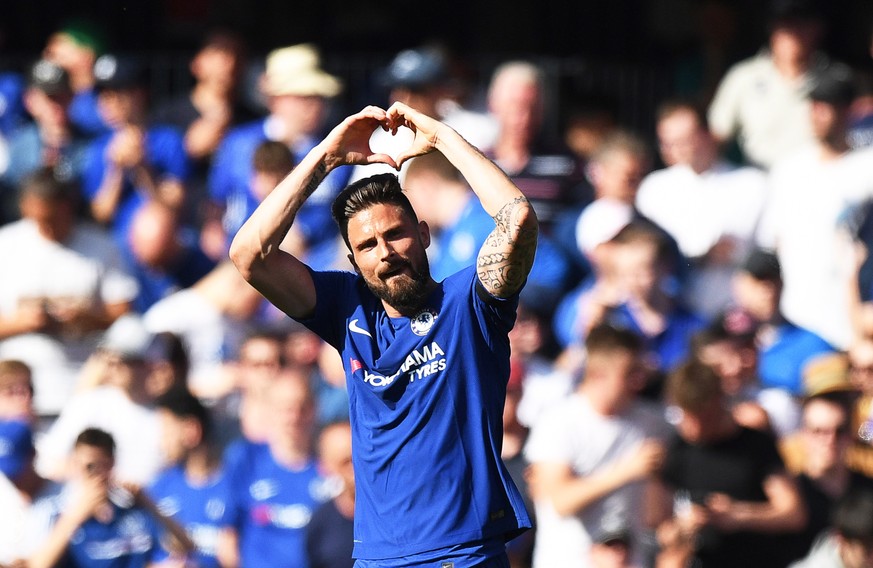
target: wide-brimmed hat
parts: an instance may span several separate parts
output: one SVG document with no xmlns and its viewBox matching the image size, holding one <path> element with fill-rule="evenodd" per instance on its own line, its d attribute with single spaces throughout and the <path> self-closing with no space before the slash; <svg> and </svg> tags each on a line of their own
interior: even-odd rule
<svg viewBox="0 0 873 568">
<path fill-rule="evenodd" d="M 320 67 L 320 57 L 316 48 L 310 44 L 302 44 L 274 50 L 267 56 L 266 67 L 261 86 L 264 93 L 269 96 L 291 95 L 333 97 L 340 93 L 342 89 L 342 84 L 340 80 L 324 71 Z"/>
</svg>

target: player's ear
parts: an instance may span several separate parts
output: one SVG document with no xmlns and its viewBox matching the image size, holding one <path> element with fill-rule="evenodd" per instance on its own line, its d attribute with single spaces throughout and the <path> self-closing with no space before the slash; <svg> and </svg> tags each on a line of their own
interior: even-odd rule
<svg viewBox="0 0 873 568">
<path fill-rule="evenodd" d="M 354 259 L 354 255 L 352 253 L 348 253 L 347 257 L 355 272 L 360 275 L 360 270 Z"/>
<path fill-rule="evenodd" d="M 421 241 L 424 247 L 424 248 L 428 248 L 431 242 L 430 231 L 428 224 L 424 221 L 419 221 L 419 230 Z"/>
</svg>

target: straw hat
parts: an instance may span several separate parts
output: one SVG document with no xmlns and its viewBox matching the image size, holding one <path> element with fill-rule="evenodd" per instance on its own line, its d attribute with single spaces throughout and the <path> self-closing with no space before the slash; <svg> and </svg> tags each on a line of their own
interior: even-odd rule
<svg viewBox="0 0 873 568">
<path fill-rule="evenodd" d="M 316 48 L 310 44 L 302 44 L 273 50 L 268 56 L 266 62 L 266 70 L 262 79 L 262 91 L 269 96 L 290 95 L 332 97 L 340 93 L 342 89 L 342 84 L 339 79 L 327 73 L 320 68 L 320 57 Z"/>
<path fill-rule="evenodd" d="M 849 370 L 849 359 L 844 353 L 829 353 L 814 357 L 804 367 L 802 372 L 805 396 L 813 396 L 828 393 L 855 390 L 848 376 Z"/>
</svg>

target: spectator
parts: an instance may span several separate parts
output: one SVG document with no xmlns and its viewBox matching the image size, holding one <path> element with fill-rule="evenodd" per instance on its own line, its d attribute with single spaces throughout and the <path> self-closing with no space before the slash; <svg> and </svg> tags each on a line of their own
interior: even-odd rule
<svg viewBox="0 0 873 568">
<path fill-rule="evenodd" d="M 758 374 L 762 387 L 783 389 L 798 397 L 805 394 L 802 377 L 804 368 L 811 360 L 820 355 L 833 352 L 833 348 L 823 339 L 814 333 L 787 320 L 779 308 L 782 291 L 782 277 L 778 258 L 775 254 L 756 247 L 748 256 L 733 278 L 732 287 L 735 306 L 747 314 L 757 323 L 756 342 L 759 351 L 758 364 Z"/>
<path fill-rule="evenodd" d="M 232 376 L 225 371 L 224 364 L 236 350 L 249 328 L 257 323 L 255 316 L 263 301 L 260 295 L 245 282 L 229 261 L 220 264 L 189 288 L 178 290 L 154 304 L 143 316 L 144 325 L 153 333 L 171 333 L 180 337 L 190 357 L 189 389 L 198 397 L 217 400 L 233 390 Z"/>
<path fill-rule="evenodd" d="M 804 530 L 797 535 L 790 535 L 789 546 L 793 546 L 794 554 L 793 559 L 803 558 L 808 553 L 816 537 L 830 525 L 835 506 L 853 487 L 866 487 L 873 490 L 873 479 L 851 472 L 846 465 L 846 452 L 851 442 L 849 397 L 843 392 L 831 392 L 808 397 L 804 400 L 800 438 L 802 445 L 803 460 L 798 478 L 798 484 L 808 511 L 808 521 Z"/>
<path fill-rule="evenodd" d="M 145 566 L 159 558 L 161 532 L 157 520 L 138 504 L 130 492 L 115 485 L 113 481 L 113 469 L 115 462 L 115 444 L 112 436 L 106 432 L 95 428 L 87 428 L 77 435 L 71 454 L 69 470 L 69 482 L 60 495 L 44 503 L 42 509 L 45 519 L 46 536 L 41 545 L 27 561 L 27 565 L 37 568 L 54 566 L 60 563 L 77 567 L 95 566 L 112 561 L 120 565 Z"/>
<path fill-rule="evenodd" d="M 44 58 L 57 64 L 68 73 L 74 96 L 69 109 L 70 121 L 88 137 L 92 138 L 106 133 L 109 129 L 98 111 L 97 95 L 95 84 L 94 66 L 96 59 L 105 51 L 106 43 L 103 31 L 91 21 L 81 18 L 71 20 L 49 38 L 43 53 Z"/>
<path fill-rule="evenodd" d="M 786 473 L 773 439 L 770 435 L 738 425 L 728 408 L 719 377 L 707 366 L 693 362 L 681 367 L 670 376 L 667 387 L 667 397 L 676 420 L 677 433 L 668 446 L 661 477 L 667 490 L 665 503 L 673 503 L 673 515 L 659 525 L 658 533 L 663 549 L 661 559 L 678 551 L 691 556 L 700 567 L 775 567 L 783 560 L 776 534 L 802 529 L 807 521 L 801 497 L 794 482 Z"/>
<path fill-rule="evenodd" d="M 823 32 L 823 22 L 813 0 L 772 0 L 769 27 L 768 47 L 753 57 L 737 64 L 730 69 L 719 85 L 709 110 L 709 121 L 714 135 L 721 143 L 736 139 L 746 158 L 753 163 L 767 169 L 782 159 L 791 156 L 814 139 L 809 113 L 809 89 L 816 75 L 832 64 L 818 48 Z"/>
<path fill-rule="evenodd" d="M 603 270 L 587 293 L 582 289 L 565 299 L 556 317 L 556 335 L 565 345 L 578 344 L 588 330 L 599 323 L 606 323 L 633 330 L 645 339 L 645 363 L 650 372 L 666 372 L 674 368 L 687 356 L 690 337 L 703 326 L 703 321 L 679 304 L 670 291 L 675 255 L 669 238 L 662 230 L 645 220 L 635 220 L 619 231 L 612 239 L 600 263 Z"/>
<path fill-rule="evenodd" d="M 607 517 L 631 524 L 637 538 L 642 536 L 644 529 L 643 491 L 646 479 L 659 468 L 663 455 L 663 447 L 659 439 L 666 436 L 666 425 L 657 413 L 636 400 L 645 380 L 641 357 L 643 350 L 642 340 L 634 333 L 603 325 L 595 327 L 586 338 L 587 359 L 584 378 L 571 396 L 552 408 L 534 425 L 525 448 L 525 457 L 532 464 L 529 482 L 538 524 L 534 554 L 534 567 L 585 566 L 595 532 Z M 642 552 L 634 550 L 635 558 Z"/>
<path fill-rule="evenodd" d="M 19 360 L 0 360 L 0 422 L 13 421 L 28 423 L 32 423 L 35 416 L 33 401 L 34 391 L 31 368 Z"/>
<path fill-rule="evenodd" d="M 866 489 L 852 492 L 844 497 L 837 508 L 832 525 L 832 530 L 822 536 L 816 543 L 806 558 L 792 565 L 791 568 L 863 568 L 873 563 L 873 490 Z"/>
<path fill-rule="evenodd" d="M 328 486 L 319 471 L 311 448 L 315 414 L 315 405 L 306 375 L 292 368 L 270 386 L 270 415 L 272 422 L 266 445 L 240 441 L 226 450 L 225 462 L 232 485 L 234 501 L 231 514 L 241 566 L 257 566 L 276 565 L 306 567 L 305 531 L 315 509 L 330 497 Z"/>
<path fill-rule="evenodd" d="M 72 183 L 59 181 L 50 169 L 40 169 L 25 180 L 21 188 L 20 203 L 23 219 L 0 229 L 0 255 L 11 271 L 0 283 L 0 358 L 19 358 L 32 368 L 36 393 L 35 409 L 42 415 L 56 415 L 72 394 L 77 374 L 106 328 L 119 317 L 129 311 L 138 291 L 137 283 L 124 270 L 119 251 L 109 237 L 95 227 L 75 220 L 76 188 Z"/>
<path fill-rule="evenodd" d="M 160 447 L 161 431 L 157 415 L 152 405 L 153 401 L 147 390 L 149 376 L 156 362 L 165 359 L 165 355 L 137 316 L 130 315 L 120 319 L 108 330 L 101 348 L 109 369 L 106 384 L 78 394 L 65 405 L 60 415 L 39 442 L 37 467 L 39 472 L 48 478 L 61 479 L 64 474 L 64 464 L 74 443 L 76 433 L 92 426 L 109 432 L 118 443 L 117 463 L 116 474 L 121 481 L 143 485 L 154 479 L 162 464 Z"/>
<path fill-rule="evenodd" d="M 229 523 L 230 489 L 228 478 L 220 468 L 220 456 L 212 444 L 212 421 L 208 410 L 184 388 L 177 388 L 162 395 L 155 402 L 161 424 L 163 452 L 167 467 L 147 490 L 148 497 L 153 500 L 161 514 L 172 519 L 182 526 L 196 547 L 194 554 L 187 560 L 202 568 L 213 568 L 230 565 L 225 559 L 221 558 L 223 530 Z"/>
<path fill-rule="evenodd" d="M 126 245 L 129 227 L 135 213 L 148 201 L 156 201 L 176 210 L 181 210 L 185 202 L 185 183 L 189 169 L 181 135 L 173 127 L 147 124 L 147 96 L 145 70 L 137 59 L 103 55 L 96 61 L 94 70 L 99 110 L 111 131 L 93 141 L 88 151 L 83 187 L 90 204 L 90 210 L 95 220 L 110 227 L 122 246 Z"/>
<path fill-rule="evenodd" d="M 51 489 L 51 485 L 35 472 L 33 464 L 35 456 L 32 427 L 33 407 L 33 391 L 30 369 L 24 363 L 14 360 L 1 360 L 0 365 L 0 512 L 0 565 L 7 566 L 27 556 L 29 536 L 26 529 L 26 521 L 32 503 Z"/>
<path fill-rule="evenodd" d="M 3 513 L 0 517 L 0 566 L 14 566 L 29 554 L 32 535 L 28 534 L 27 521 L 32 504 L 37 498 L 42 497 L 50 485 L 33 470 L 33 462 L 35 453 L 31 428 L 28 424 L 18 421 L 0 421 L 0 509 Z"/>
<path fill-rule="evenodd" d="M 316 508 L 306 529 L 306 551 L 309 568 L 352 568 L 355 563 L 352 555 L 355 536 L 354 532 L 355 486 L 351 446 L 352 442 L 350 425 L 346 422 L 338 422 L 325 427 L 319 435 L 319 455 L 321 467 L 338 485 L 336 495 Z"/>
<path fill-rule="evenodd" d="M 542 70 L 529 62 L 513 61 L 500 65 L 493 73 L 488 93 L 488 107 L 498 124 L 498 134 L 490 156 L 522 191 L 534 207 L 539 220 L 541 234 L 550 235 L 559 213 L 564 209 L 580 207 L 592 199 L 585 182 L 581 166 L 571 154 L 562 150 L 558 150 L 539 140 L 544 114 L 544 94 Z"/>
<path fill-rule="evenodd" d="M 182 225 L 179 212 L 158 201 L 148 201 L 134 214 L 129 231 L 126 257 L 130 273 L 137 279 L 140 291 L 134 304 L 135 311 L 142 314 L 158 301 L 176 291 L 190 287 L 210 272 L 216 265 L 200 248 L 198 234 L 195 229 Z"/>
<path fill-rule="evenodd" d="M 192 205 L 200 205 L 199 200 L 206 197 L 206 183 L 211 160 L 229 129 L 256 118 L 256 116 L 238 100 L 240 80 L 245 63 L 246 50 L 242 39 L 234 33 L 226 30 L 209 32 L 188 66 L 195 83 L 191 90 L 175 97 L 158 103 L 151 114 L 154 123 L 172 126 L 184 133 L 185 150 L 192 162 L 192 173 L 188 185 Z"/>
<path fill-rule="evenodd" d="M 634 206 L 640 182 L 650 166 L 650 156 L 646 144 L 635 135 L 625 131 L 616 130 L 607 136 L 590 157 L 587 167 L 588 177 L 594 189 L 594 201 L 584 206 L 570 223 L 571 213 L 562 216 L 562 222 L 572 224 L 572 232 L 566 232 L 568 228 L 562 225 L 560 237 L 572 238 L 575 242 L 572 254 L 577 255 L 580 250 L 585 257 L 579 260 L 581 265 L 594 269 L 601 268 L 592 266 L 591 253 L 595 246 L 610 239 L 632 219 L 640 217 Z"/>
<path fill-rule="evenodd" d="M 255 150 L 252 159 L 252 172 L 244 202 L 240 201 L 227 205 L 232 209 L 224 211 L 224 219 L 218 218 L 216 210 L 211 211 L 202 229 L 202 242 L 210 255 L 215 258 L 226 255 L 229 242 L 247 216 L 278 184 L 292 169 L 294 165 L 293 156 L 287 146 L 281 142 L 266 140 L 260 143 Z M 306 245 L 299 231 L 291 231 L 284 245 L 298 252 L 306 252 Z M 235 224 L 229 224 L 231 219 L 236 219 Z"/>
<path fill-rule="evenodd" d="M 453 165 L 441 153 L 432 153 L 411 160 L 405 178 L 405 188 L 414 207 L 423 212 L 422 217 L 434 232 L 429 257 L 434 278 L 440 281 L 463 268 L 474 264 L 476 256 L 491 230 L 493 221 Z M 569 265 L 555 242 L 547 236 L 539 235 L 533 267 L 521 299 L 532 307 L 544 312 L 551 311 L 568 284 L 571 276 Z"/>
<path fill-rule="evenodd" d="M 680 250 L 692 265 L 684 297 L 693 310 L 710 317 L 726 307 L 730 300 L 730 278 L 750 250 L 758 220 L 764 205 L 766 183 L 764 175 L 756 169 L 736 167 L 720 158 L 717 143 L 710 132 L 703 112 L 692 104 L 678 101 L 661 104 L 657 118 L 657 133 L 662 159 L 668 167 L 651 173 L 642 180 L 636 199 L 636 205 L 640 212 L 666 230 L 676 241 Z"/>
<path fill-rule="evenodd" d="M 41 167 L 53 168 L 60 178 L 77 182 L 81 179 L 88 140 L 70 123 L 69 110 L 72 94 L 67 73 L 59 66 L 47 60 L 38 60 L 30 69 L 27 89 L 24 94 L 24 105 L 34 121 L 18 128 L 9 136 L 10 154 L 10 164 L 3 176 L 3 181 L 15 187 L 29 174 Z"/>
<path fill-rule="evenodd" d="M 756 323 L 744 312 L 729 311 L 714 320 L 708 327 L 697 334 L 693 340 L 694 357 L 714 370 L 721 380 L 722 391 L 736 421 L 744 426 L 774 433 L 780 438 L 792 433 L 798 428 L 800 420 L 799 406 L 792 395 L 782 388 L 762 388 L 757 372 L 759 358 L 756 340 Z"/>
<path fill-rule="evenodd" d="M 271 387 L 286 364 L 281 338 L 273 334 L 255 331 L 244 339 L 240 345 L 236 365 L 236 382 L 241 394 L 238 413 L 241 433 L 246 440 L 255 443 L 266 443 L 273 420 L 269 412 Z"/>
<path fill-rule="evenodd" d="M 818 334 L 837 348 L 847 349 L 852 337 L 847 280 L 851 267 L 847 265 L 849 239 L 845 221 L 854 215 L 863 201 L 873 195 L 873 150 L 850 151 L 846 131 L 854 89 L 851 75 L 837 68 L 819 77 L 810 94 L 810 114 L 815 143 L 773 167 L 770 179 L 771 196 L 766 208 L 759 235 L 762 245 L 775 249 L 779 256 L 785 285 L 781 305 L 785 316 L 793 322 Z"/>
<path fill-rule="evenodd" d="M 266 70 L 261 83 L 261 91 L 266 96 L 270 115 L 263 119 L 231 129 L 215 155 L 209 181 L 209 194 L 214 208 L 221 212 L 225 233 L 224 252 L 235 232 L 254 210 L 250 184 L 252 177 L 252 157 L 259 144 L 266 140 L 281 142 L 291 150 L 296 163 L 318 143 L 330 100 L 342 91 L 340 80 L 320 69 L 320 56 L 313 45 L 304 44 L 274 50 L 267 57 Z M 327 177 L 309 199 L 296 217 L 294 231 L 300 230 L 299 241 L 311 248 L 334 239 L 338 234 L 330 216 L 330 204 L 345 184 L 351 172 L 350 168 L 339 168 Z"/>
</svg>

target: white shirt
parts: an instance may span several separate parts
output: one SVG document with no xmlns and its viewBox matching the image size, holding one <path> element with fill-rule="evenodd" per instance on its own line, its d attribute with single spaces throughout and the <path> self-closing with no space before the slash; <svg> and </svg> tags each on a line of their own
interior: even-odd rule
<svg viewBox="0 0 873 568">
<path fill-rule="evenodd" d="M 73 449 L 76 437 L 85 429 L 91 427 L 102 429 L 112 435 L 116 445 L 115 477 L 120 481 L 146 485 L 152 481 L 164 464 L 160 443 L 161 432 L 159 419 L 155 410 L 135 403 L 121 390 L 112 386 L 103 386 L 80 394 L 71 399 L 53 425 L 37 442 L 37 455 L 36 468 L 39 475 L 50 476 L 58 472 Z"/>
<path fill-rule="evenodd" d="M 754 162 L 767 168 L 813 141 L 808 98 L 810 72 L 795 80 L 786 79 L 777 70 L 768 52 L 763 50 L 758 55 L 740 62 L 729 70 L 720 84 L 708 112 L 711 131 L 720 138 L 729 139 L 737 135 L 744 153 Z M 814 60 L 815 69 L 826 66 L 828 62 L 822 55 Z"/>
<path fill-rule="evenodd" d="M 533 427 L 524 450 L 526 459 L 531 463 L 569 464 L 575 474 L 582 476 L 588 475 L 637 450 L 643 441 L 650 438 L 665 438 L 666 428 L 663 419 L 652 410 L 636 402 L 621 416 L 603 416 L 593 410 L 584 395 L 574 393 L 560 403 L 551 407 Z M 619 521 L 628 522 L 637 533 L 642 529 L 640 510 L 642 503 L 643 483 L 637 482 L 625 486 L 590 505 L 576 515 L 560 516 L 548 500 L 542 499 L 535 502 L 537 529 L 533 563 L 534 568 L 578 568 L 587 566 L 592 537 L 603 524 Z"/>
<path fill-rule="evenodd" d="M 766 177 L 760 170 L 748 167 L 738 167 L 725 162 L 718 162 L 710 169 L 699 174 L 687 165 L 677 165 L 651 173 L 642 182 L 636 200 L 637 209 L 668 232 L 676 241 L 683 255 L 689 258 L 702 257 L 718 243 L 730 246 L 731 256 L 728 264 L 715 264 L 695 265 L 690 273 L 684 294 L 685 303 L 694 311 L 712 317 L 732 302 L 731 281 L 734 273 L 752 248 L 756 228 L 766 199 Z"/>
<path fill-rule="evenodd" d="M 651 173 L 641 182 L 635 205 L 641 213 L 655 222 L 672 236 L 685 256 L 692 258 L 703 256 L 720 240 L 727 238 L 736 242 L 735 261 L 740 263 L 750 248 L 765 201 L 766 191 L 766 176 L 758 169 L 747 167 L 737 167 L 725 162 L 720 162 L 700 175 L 687 165 L 677 165 Z"/>
<path fill-rule="evenodd" d="M 7 269 L 0 281 L 0 314 L 14 314 L 22 302 L 50 299 L 99 304 L 111 304 L 132 301 L 139 292 L 137 281 L 125 271 L 118 248 L 106 233 L 94 226 L 78 225 L 66 242 L 60 243 L 43 238 L 33 221 L 23 219 L 0 228 L 0 255 Z M 14 358 L 26 362 L 33 369 L 35 388 L 35 407 L 40 414 L 56 414 L 70 397 L 80 366 L 92 352 L 102 334 L 90 334 L 83 337 L 66 337 L 37 333 L 16 335 L 0 342 L 0 358 Z"/>
<path fill-rule="evenodd" d="M 784 283 L 781 307 L 787 319 L 816 333 L 839 348 L 846 348 L 851 340 L 851 328 L 848 297 L 848 278 L 852 277 L 848 255 L 849 238 L 841 228 L 842 220 L 863 201 L 873 195 L 873 149 L 869 148 L 848 153 L 838 159 L 823 161 L 817 148 L 811 147 L 775 166 L 770 175 L 770 197 L 758 234 L 762 244 L 775 247 L 781 263 Z"/>
</svg>

